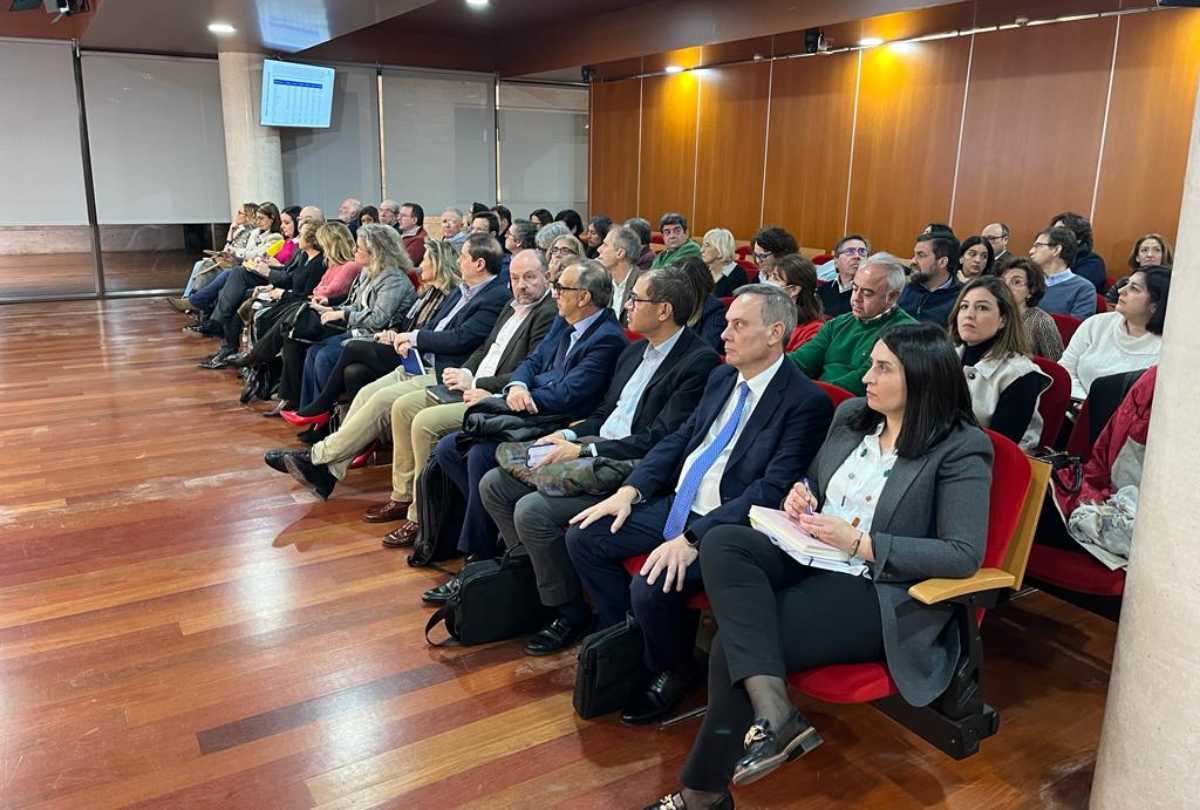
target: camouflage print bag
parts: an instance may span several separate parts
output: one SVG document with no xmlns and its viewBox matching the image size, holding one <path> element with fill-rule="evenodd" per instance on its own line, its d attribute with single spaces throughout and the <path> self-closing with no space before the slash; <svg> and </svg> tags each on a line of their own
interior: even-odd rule
<svg viewBox="0 0 1200 810">
<path fill-rule="evenodd" d="M 621 486 L 636 464 L 637 460 L 617 460 L 605 458 L 581 458 L 570 461 L 547 464 L 532 470 L 528 464 L 529 450 L 536 442 L 509 442 L 498 445 L 496 460 L 501 468 L 518 480 L 548 496 L 556 497 L 586 495 L 607 496 Z"/>
</svg>

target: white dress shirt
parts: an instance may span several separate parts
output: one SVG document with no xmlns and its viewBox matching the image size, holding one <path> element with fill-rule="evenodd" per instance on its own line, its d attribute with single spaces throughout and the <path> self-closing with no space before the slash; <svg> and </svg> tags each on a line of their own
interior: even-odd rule
<svg viewBox="0 0 1200 810">
<path fill-rule="evenodd" d="M 639 403 L 645 391 L 655 374 L 677 342 L 684 329 L 680 328 L 669 338 L 657 347 L 649 344 L 645 350 L 641 361 L 638 367 L 622 389 L 616 406 L 604 422 L 599 431 L 599 435 L 602 439 L 611 440 L 623 439 L 631 435 L 632 423 Z"/>
<path fill-rule="evenodd" d="M 889 475 L 897 460 L 896 452 L 883 453 L 879 439 L 884 427 L 882 420 L 873 432 L 864 436 L 860 443 L 843 462 L 831 477 L 827 486 L 825 502 L 821 510 L 822 514 L 839 517 L 851 524 L 857 518 L 855 528 L 865 533 L 870 532 L 877 503 Z"/>
<path fill-rule="evenodd" d="M 515 311 L 513 315 L 505 322 L 485 356 L 480 363 L 474 378 L 488 377 L 495 375 L 501 358 L 512 339 L 524 321 L 532 311 L 545 298 L 544 293 L 541 299 L 530 304 L 518 304 L 515 299 L 509 303 Z"/>
<path fill-rule="evenodd" d="M 750 391 L 739 423 L 732 437 L 703 479 L 691 508 L 692 513 L 704 515 L 721 505 L 720 484 L 729 459 L 765 390 L 781 368 L 786 357 L 782 356 L 771 366 L 748 380 L 740 372 L 730 395 L 717 418 L 712 423 L 704 439 L 685 460 L 674 491 L 678 491 L 690 468 L 716 438 L 735 408 L 740 385 L 744 382 L 748 384 Z"/>
</svg>

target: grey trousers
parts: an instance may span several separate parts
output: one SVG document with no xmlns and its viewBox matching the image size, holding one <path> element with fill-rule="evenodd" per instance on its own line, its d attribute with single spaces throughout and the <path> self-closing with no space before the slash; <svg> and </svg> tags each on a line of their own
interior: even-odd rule
<svg viewBox="0 0 1200 810">
<path fill-rule="evenodd" d="M 581 584 L 566 549 L 565 530 L 571 517 L 604 499 L 596 496 L 554 497 L 546 496 L 518 480 L 498 467 L 483 475 L 479 488 L 481 501 L 498 527 L 506 546 L 525 545 L 534 568 L 541 600 L 547 607 L 555 607 L 581 600 L 583 596 Z"/>
</svg>

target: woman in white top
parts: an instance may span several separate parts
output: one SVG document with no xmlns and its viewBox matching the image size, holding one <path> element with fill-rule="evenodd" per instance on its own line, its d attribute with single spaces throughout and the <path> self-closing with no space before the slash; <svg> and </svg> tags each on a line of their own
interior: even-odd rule
<svg viewBox="0 0 1200 810">
<path fill-rule="evenodd" d="M 1096 315 L 1085 320 L 1073 336 L 1059 362 L 1072 377 L 1072 398 L 1079 400 L 1086 399 L 1091 383 L 1099 377 L 1146 368 L 1157 362 L 1161 346 L 1161 337 L 1167 306 L 1171 271 L 1162 265 L 1144 268 L 1132 274 L 1127 285 L 1122 289 L 1114 312 Z"/>
</svg>

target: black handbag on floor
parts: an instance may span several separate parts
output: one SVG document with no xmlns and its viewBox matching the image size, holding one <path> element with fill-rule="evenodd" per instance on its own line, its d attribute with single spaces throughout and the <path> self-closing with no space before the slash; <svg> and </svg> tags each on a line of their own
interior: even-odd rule
<svg viewBox="0 0 1200 810">
<path fill-rule="evenodd" d="M 414 499 L 419 517 L 418 532 L 407 562 L 412 567 L 424 567 L 459 555 L 457 548 L 460 531 L 465 517 L 466 503 L 460 490 L 438 465 L 436 454 L 431 454 L 416 482 L 414 490 Z"/>
<path fill-rule="evenodd" d="M 643 660 L 643 633 L 633 617 L 629 614 L 625 621 L 593 633 L 584 639 L 579 649 L 573 703 L 576 712 L 581 718 L 588 719 L 619 710 L 626 705 L 636 690 L 642 687 L 648 675 Z"/>
<path fill-rule="evenodd" d="M 504 554 L 502 558 L 469 562 L 459 574 L 460 588 L 430 618 L 425 629 L 427 643 L 440 647 L 449 641 L 433 642 L 428 635 L 436 625 L 444 621 L 450 636 L 461 644 L 469 646 L 507 639 L 535 632 L 543 626 L 548 611 L 540 603 L 534 571 L 526 549 L 519 545 Z"/>
</svg>

